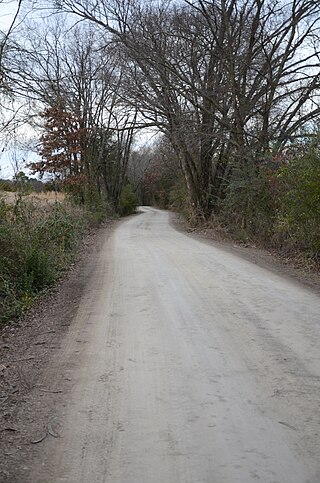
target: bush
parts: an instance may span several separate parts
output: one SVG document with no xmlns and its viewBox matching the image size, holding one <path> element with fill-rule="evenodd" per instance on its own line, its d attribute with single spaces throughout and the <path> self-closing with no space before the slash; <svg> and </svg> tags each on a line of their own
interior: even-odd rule
<svg viewBox="0 0 320 483">
<path fill-rule="evenodd" d="M 280 207 L 278 213 L 277 225 L 279 237 L 286 240 L 292 245 L 307 252 L 312 256 L 319 257 L 320 253 L 320 144 L 318 139 L 311 147 L 295 158 L 290 160 L 286 166 L 282 168 L 279 174 L 279 178 L 281 185 Z"/>
<path fill-rule="evenodd" d="M 68 265 L 74 256 L 82 235 L 87 225 L 87 214 L 82 210 L 57 204 L 52 207 L 43 207 L 19 200 L 15 206 L 11 207 L 0 201 L 0 323 L 5 322 L 19 315 L 23 310 L 29 306 L 36 295 L 51 284 Z"/>
<path fill-rule="evenodd" d="M 282 159 L 280 167 L 278 162 L 260 165 L 252 163 L 233 170 L 225 190 L 225 196 L 219 205 L 219 220 L 228 230 L 232 236 L 243 241 L 251 240 L 268 246 L 272 245 L 286 251 L 299 251 L 319 260 L 320 247 L 320 138 L 310 145 L 291 147 L 291 152 L 296 152 L 295 156 L 291 155 L 291 159 L 286 156 L 286 165 Z"/>
<path fill-rule="evenodd" d="M 277 210 L 277 193 L 272 191 L 278 191 L 274 187 L 275 174 L 270 167 L 264 166 L 260 167 L 252 162 L 241 168 L 234 169 L 226 187 L 224 199 L 219 203 L 219 215 L 221 220 L 226 223 L 229 229 L 235 236 L 243 241 L 249 238 L 263 243 L 267 242 L 273 237 L 274 226 Z"/>
<path fill-rule="evenodd" d="M 0 191 L 12 192 L 16 191 L 16 187 L 14 183 L 12 181 L 8 180 L 0 179 Z"/>
<path fill-rule="evenodd" d="M 126 185 L 122 190 L 122 191 L 120 198 L 119 207 L 119 212 L 121 216 L 126 216 L 131 214 L 135 212 L 138 204 L 138 199 L 131 185 Z"/>
</svg>

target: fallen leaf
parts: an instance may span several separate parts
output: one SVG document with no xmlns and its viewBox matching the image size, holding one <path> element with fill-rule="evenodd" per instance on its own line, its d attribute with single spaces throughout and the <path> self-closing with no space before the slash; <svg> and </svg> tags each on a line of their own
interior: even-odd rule
<svg viewBox="0 0 320 483">
<path fill-rule="evenodd" d="M 41 442 L 47 437 L 48 433 L 45 433 L 42 437 L 38 437 L 40 438 L 34 440 L 29 443 L 33 444 L 37 444 Z"/>
</svg>

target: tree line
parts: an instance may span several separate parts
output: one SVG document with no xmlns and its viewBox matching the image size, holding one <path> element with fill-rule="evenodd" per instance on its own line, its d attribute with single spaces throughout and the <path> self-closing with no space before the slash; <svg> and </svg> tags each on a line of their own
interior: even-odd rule
<svg viewBox="0 0 320 483">
<path fill-rule="evenodd" d="M 146 2 L 141 0 L 112 0 L 97 2 L 90 0 L 59 0 L 46 3 L 32 2 L 33 9 L 41 8 L 48 16 L 39 23 L 34 18 L 25 24 L 23 40 L 13 37 L 3 50 L 6 83 L 13 93 L 25 99 L 32 113 L 35 107 L 42 112 L 32 120 L 41 126 L 42 134 L 39 151 L 42 159 L 33 165 L 34 171 L 51 173 L 61 178 L 82 201 L 88 198 L 106 196 L 117 209 L 123 189 L 140 159 L 140 188 L 144 193 L 154 185 L 157 164 L 170 153 L 170 163 L 179 180 L 177 190 L 194 218 L 204 220 L 221 217 L 253 233 L 287 224 L 286 231 L 292 231 L 291 220 L 295 215 L 286 213 L 286 205 L 295 201 L 292 172 L 302 179 L 308 171 L 315 187 L 311 194 L 312 206 L 320 201 L 317 182 L 317 160 L 319 106 L 319 2 L 312 0 L 167 0 Z M 135 135 L 147 128 L 161 134 L 167 155 L 154 154 L 150 157 L 159 161 L 145 164 L 143 149 L 132 149 Z M 316 212 L 312 227 L 313 232 L 320 216 Z M 164 193 L 173 184 L 167 179 Z M 302 232 L 311 231 L 304 226 Z"/>
</svg>

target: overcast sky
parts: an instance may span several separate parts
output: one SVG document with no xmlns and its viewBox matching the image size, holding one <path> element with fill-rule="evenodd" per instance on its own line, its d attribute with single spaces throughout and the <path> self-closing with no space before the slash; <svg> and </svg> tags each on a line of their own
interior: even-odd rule
<svg viewBox="0 0 320 483">
<path fill-rule="evenodd" d="M 0 137 L 0 178 L 11 178 L 17 170 L 22 170 L 29 174 L 30 174 L 29 170 L 24 165 L 33 161 L 38 157 L 35 153 L 26 149 L 19 149 L 19 148 L 8 150 L 5 142 Z M 6 33 L 10 27 L 17 11 L 18 1 L 14 0 L 0 0 L 0 32 Z M 20 22 L 16 22 L 17 27 Z"/>
<path fill-rule="evenodd" d="M 6 32 L 10 26 L 14 17 L 16 10 L 18 2 L 16 1 L 9 2 L 5 0 L 0 2 L 0 29 L 2 32 Z M 1 170 L 0 173 L 0 177 L 7 177 L 12 176 L 13 172 L 12 163 L 12 153 L 2 152 L 5 147 L 0 141 L 1 152 L 0 153 L 0 166 Z"/>
<path fill-rule="evenodd" d="M 13 1 L 9 2 L 7 1 L 3 1 L 1 2 L 0 3 L 0 28 L 2 31 L 6 31 L 9 26 L 10 26 L 16 12 L 18 3 L 17 1 Z"/>
</svg>

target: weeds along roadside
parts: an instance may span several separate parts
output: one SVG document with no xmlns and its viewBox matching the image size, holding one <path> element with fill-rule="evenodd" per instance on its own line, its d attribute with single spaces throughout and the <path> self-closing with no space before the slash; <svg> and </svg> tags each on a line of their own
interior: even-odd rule
<svg viewBox="0 0 320 483">
<path fill-rule="evenodd" d="M 65 271 L 76 256 L 81 240 L 90 227 L 99 224 L 105 216 L 106 211 L 100 206 L 100 210 L 90 211 L 67 203 L 41 204 L 32 201 L 26 201 L 20 196 L 14 205 L 9 205 L 0 199 L 0 326 L 15 319 L 25 311 L 32 306 L 37 296 L 47 288 Z"/>
</svg>

